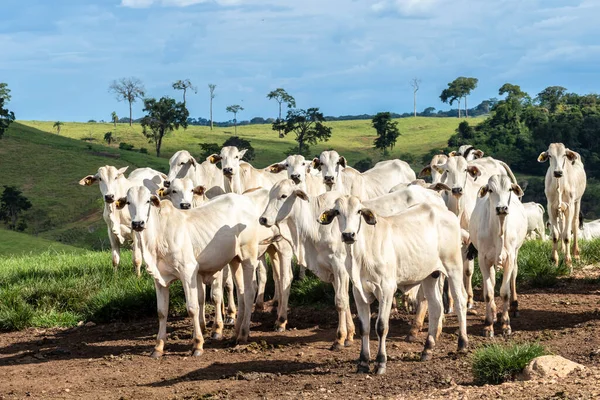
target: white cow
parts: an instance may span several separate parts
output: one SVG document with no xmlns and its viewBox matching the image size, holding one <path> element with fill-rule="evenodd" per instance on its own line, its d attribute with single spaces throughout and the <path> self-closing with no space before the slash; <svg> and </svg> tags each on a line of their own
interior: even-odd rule
<svg viewBox="0 0 600 400">
<path fill-rule="evenodd" d="M 466 331 L 466 301 L 462 282 L 461 229 L 457 219 L 444 205 L 418 204 L 396 215 L 385 217 L 380 216 L 354 196 L 342 196 L 336 200 L 333 208 L 322 213 L 319 219 L 321 224 L 330 224 L 336 216 L 341 234 L 338 238 L 347 246 L 346 268 L 350 273 L 353 284 L 353 291 L 361 326 L 362 344 L 357 371 L 368 373 L 370 359 L 369 336 L 371 321 L 370 304 L 376 299 L 380 302 L 376 329 L 379 340 L 379 350 L 376 358 L 375 373 L 382 374 L 386 372 L 386 340 L 393 297 L 397 288 L 406 291 L 420 283 L 428 300 L 429 316 L 429 332 L 421 358 L 423 361 L 431 359 L 433 348 L 442 328 L 442 300 L 437 284 L 440 273 L 446 275 L 456 303 L 459 326 L 458 351 L 466 352 L 468 341 Z"/>
<path fill-rule="evenodd" d="M 440 166 L 446 164 L 447 160 L 448 160 L 448 156 L 444 154 L 437 154 L 432 157 L 430 164 L 424 167 L 419 173 L 419 178 L 427 176 L 431 176 L 432 183 L 437 183 L 443 181 L 442 176 L 443 174 L 439 172 L 434 166 Z"/>
<path fill-rule="evenodd" d="M 527 219 L 527 238 L 531 239 L 535 239 L 537 237 L 544 241 L 546 240 L 545 226 L 544 221 L 544 208 L 541 204 L 533 202 L 529 202 L 527 203 L 523 203 Z"/>
<path fill-rule="evenodd" d="M 224 188 L 224 184 L 221 170 L 215 165 L 207 159 L 203 163 L 198 163 L 187 150 L 180 150 L 171 157 L 169 162 L 170 168 L 167 180 L 164 187 L 169 187 L 170 182 L 177 178 L 190 178 L 194 186 L 202 185 L 205 189 L 205 196 L 209 199 L 225 193 Z"/>
<path fill-rule="evenodd" d="M 473 146 L 469 145 L 461 145 L 458 150 L 459 151 L 452 151 L 449 156 L 455 156 L 459 155 L 464 157 L 467 161 L 471 161 L 477 159 L 482 158 L 484 154 L 484 152 L 478 149 L 475 149 Z"/>
<path fill-rule="evenodd" d="M 162 356 L 166 339 L 166 325 L 169 301 L 169 285 L 175 280 L 181 280 L 186 299 L 187 309 L 193 323 L 193 357 L 203 353 L 203 338 L 200 324 L 198 300 L 202 286 L 199 282 L 209 283 L 215 274 L 230 264 L 235 278 L 239 305 L 239 312 L 235 328 L 237 343 L 247 342 L 249 333 L 251 312 L 256 288 L 255 274 L 257 259 L 267 246 L 259 246 L 259 242 L 273 236 L 273 232 L 258 224 L 259 211 L 256 202 L 250 196 L 227 194 L 214 199 L 195 209 L 179 210 L 169 201 L 162 202 L 145 187 L 136 186 L 129 189 L 126 196 L 115 203 L 120 208 L 128 207 L 131 218 L 131 225 L 140 244 L 148 272 L 154 279 L 157 296 L 157 306 L 159 321 L 157 340 L 152 357 Z"/>
<path fill-rule="evenodd" d="M 124 175 L 128 167 L 118 169 L 108 165 L 99 168 L 96 174 L 87 176 L 78 181 L 81 186 L 89 186 L 98 182 L 104 202 L 103 218 L 107 225 L 109 239 L 111 246 L 113 267 L 117 268 L 120 262 L 120 247 L 127 240 L 133 240 L 133 261 L 137 276 L 141 275 L 142 256 L 130 229 L 130 217 L 127 210 L 119 211 L 114 206 L 114 200 L 125 195 L 129 188 L 136 185 L 145 186 L 154 194 L 162 185 L 166 175 L 149 168 L 140 168 L 131 172 L 127 178 Z"/>
<path fill-rule="evenodd" d="M 306 160 L 304 156 L 300 155 L 291 155 L 281 162 L 273 164 L 267 168 L 272 173 L 278 174 L 283 171 L 287 171 L 287 178 L 292 180 L 297 184 L 299 188 L 303 190 L 311 196 L 317 196 L 327 191 L 326 187 L 321 176 L 314 175 L 308 171 L 313 170 L 310 162 Z"/>
<path fill-rule="evenodd" d="M 521 188 L 506 175 L 495 175 L 490 177 L 486 185 L 480 188 L 477 204 L 472 214 L 470 224 L 470 237 L 472 245 L 478 252 L 479 264 L 483 279 L 484 298 L 487 304 L 484 332 L 485 336 L 494 337 L 493 323 L 496 317 L 496 307 L 494 299 L 495 276 L 496 268 L 503 268 L 503 278 L 500 294 L 503 303 L 502 320 L 503 335 L 511 335 L 509 308 L 515 317 L 518 312 L 518 302 L 516 288 L 516 280 L 518 269 L 517 263 L 519 250 L 525 239 L 527 231 L 525 210 L 519 199 L 523 194 Z"/>
<path fill-rule="evenodd" d="M 399 160 L 392 160 L 379 162 L 372 168 L 362 173 L 353 168 L 347 166 L 345 158 L 340 156 L 336 151 L 323 151 L 319 158 L 313 159 L 313 167 L 321 169 L 323 180 L 327 190 L 334 190 L 344 194 L 351 194 L 363 199 L 373 198 L 388 193 L 390 189 L 400 183 L 405 183 L 410 182 L 416 179 L 415 173 L 406 162 Z"/>
<path fill-rule="evenodd" d="M 579 154 L 567 148 L 561 143 L 551 143 L 547 151 L 541 153 L 538 158 L 539 162 L 551 161 L 545 177 L 545 193 L 548 201 L 547 208 L 552 235 L 553 243 L 552 259 L 558 266 L 558 242 L 561 241 L 561 246 L 565 251 L 565 261 L 572 273 L 572 263 L 570 242 L 573 235 L 573 256 L 579 261 L 578 230 L 581 200 L 586 188 L 586 175 L 581 158 Z"/>
<path fill-rule="evenodd" d="M 595 239 L 600 238 L 600 220 L 596 220 L 589 222 L 585 222 L 581 223 L 583 221 L 580 216 L 580 223 L 579 237 L 584 240 L 591 240 Z"/>
</svg>

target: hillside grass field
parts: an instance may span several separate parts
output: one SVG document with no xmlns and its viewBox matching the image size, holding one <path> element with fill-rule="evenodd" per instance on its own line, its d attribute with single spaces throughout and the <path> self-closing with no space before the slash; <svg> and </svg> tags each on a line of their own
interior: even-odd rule
<svg viewBox="0 0 600 400">
<path fill-rule="evenodd" d="M 56 253 L 81 253 L 83 249 L 67 245 L 54 241 L 18 232 L 8 230 L 0 229 L 0 257 L 15 256 L 37 254 L 45 252 Z"/>
</svg>

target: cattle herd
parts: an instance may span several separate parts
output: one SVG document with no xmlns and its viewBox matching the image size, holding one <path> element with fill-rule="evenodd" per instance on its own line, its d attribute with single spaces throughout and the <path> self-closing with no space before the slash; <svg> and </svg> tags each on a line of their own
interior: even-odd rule
<svg viewBox="0 0 600 400">
<path fill-rule="evenodd" d="M 189 314 L 193 323 L 193 356 L 202 355 L 206 325 L 204 308 L 206 285 L 210 285 L 215 309 L 212 337 L 221 340 L 225 324 L 235 325 L 235 339 L 240 344 L 248 341 L 252 309 L 263 304 L 266 275 L 266 254 L 271 262 L 277 307 L 276 330 L 285 331 L 292 275 L 292 259 L 334 287 L 338 324 L 333 350 L 352 344 L 355 332 L 349 301 L 350 280 L 358 315 L 361 346 L 358 371 L 370 371 L 370 305 L 376 298 L 379 306 L 375 327 L 379 340 L 374 372 L 386 373 L 386 339 L 395 292 L 400 289 L 417 313 L 408 338 L 413 340 L 422 327 L 426 311 L 429 315 L 428 333 L 421 359 L 429 360 L 442 328 L 444 312 L 458 315 L 458 352 L 465 352 L 468 345 L 466 316 L 473 307 L 472 279 L 475 256 L 479 257 L 486 311 L 484 335 L 493 337 L 496 314 L 494 295 L 496 269 L 503 269 L 500 295 L 502 302 L 501 325 L 503 335 L 511 334 L 510 316 L 518 313 L 516 285 L 518 251 L 528 236 L 545 240 L 544 207 L 535 203 L 521 203 L 523 192 L 508 165 L 466 144 L 448 155 L 438 154 L 418 175 L 431 177 L 431 184 L 417 178 L 410 166 L 401 160 L 382 161 L 363 174 L 347 165 L 346 159 L 335 151 L 325 151 L 311 161 L 297 154 L 261 170 L 242 160 L 245 150 L 226 146 L 200 163 L 183 149 L 171 156 L 169 175 L 147 168 L 135 169 L 125 178 L 126 168 L 103 166 L 78 182 L 84 186 L 98 183 L 105 203 L 103 216 L 108 228 L 114 268 L 120 264 L 120 246 L 131 240 L 134 267 L 139 276 L 142 262 L 155 282 L 159 328 L 152 357 L 162 357 L 165 345 L 170 283 L 181 280 Z M 552 260 L 558 264 L 560 247 L 567 265 L 579 257 L 578 237 L 591 238 L 600 227 L 594 222 L 581 231 L 580 201 L 587 183 L 581 156 L 555 142 L 537 158 L 541 162 L 549 161 L 545 184 L 551 238 L 553 242 Z M 447 302 L 442 302 L 444 287 L 448 289 Z M 224 292 L 229 296 L 225 310 Z"/>
</svg>

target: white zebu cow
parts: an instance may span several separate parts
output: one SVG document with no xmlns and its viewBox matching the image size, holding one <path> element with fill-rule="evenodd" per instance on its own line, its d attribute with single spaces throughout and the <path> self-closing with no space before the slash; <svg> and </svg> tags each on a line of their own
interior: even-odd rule
<svg viewBox="0 0 600 400">
<path fill-rule="evenodd" d="M 370 353 L 369 336 L 371 321 L 370 304 L 377 298 L 379 307 L 376 329 L 379 340 L 379 347 L 375 365 L 375 374 L 385 374 L 387 360 L 386 345 L 392 301 L 397 287 L 404 291 L 421 283 L 428 301 L 429 315 L 429 332 L 421 358 L 423 361 L 431 359 L 433 349 L 441 331 L 443 312 L 442 300 L 437 284 L 441 272 L 448 277 L 449 285 L 456 301 L 459 328 L 458 351 L 465 352 L 468 344 L 466 329 L 466 303 L 462 281 L 461 229 L 457 219 L 444 205 L 418 204 L 392 216 L 383 218 L 354 196 L 342 196 L 336 200 L 333 208 L 322 213 L 319 219 L 321 224 L 329 224 L 337 217 L 341 235 L 337 238 L 347 245 L 346 269 L 350 271 L 354 295 L 361 326 L 362 344 L 358 367 L 359 372 L 369 372 Z"/>
<path fill-rule="evenodd" d="M 533 240 L 537 237 L 544 241 L 546 240 L 545 226 L 544 221 L 544 208 L 541 204 L 533 202 L 523 203 L 523 205 L 527 219 L 527 238 Z"/>
<path fill-rule="evenodd" d="M 347 166 L 345 158 L 340 156 L 336 151 L 323 151 L 319 158 L 313 159 L 313 168 L 320 168 L 323 176 L 323 181 L 326 186 L 327 190 L 334 190 L 344 194 L 354 195 L 362 199 L 368 199 L 380 196 L 388 193 L 390 189 L 398 184 L 411 182 L 416 179 L 415 173 L 406 162 L 399 160 L 392 160 L 379 162 L 372 168 L 362 173 L 353 168 Z"/>
<path fill-rule="evenodd" d="M 235 328 L 237 343 L 247 342 L 249 333 L 251 312 L 255 294 L 255 272 L 257 260 L 266 246 L 259 246 L 260 241 L 273 236 L 273 231 L 258 225 L 259 205 L 249 195 L 225 194 L 192 210 L 179 210 L 169 201 L 162 202 L 145 187 L 136 186 L 129 189 L 126 196 L 115 203 L 120 208 L 128 207 L 131 218 L 131 225 L 140 244 L 148 272 L 154 279 L 157 297 L 157 306 L 159 321 L 157 340 L 152 357 L 162 357 L 167 334 L 166 328 L 169 300 L 169 285 L 175 280 L 181 280 L 185 295 L 187 309 L 193 323 L 193 356 L 202 355 L 204 342 L 200 324 L 198 300 L 202 286 L 199 282 L 210 282 L 215 274 L 230 264 L 235 278 L 239 305 L 239 313 Z"/>
<path fill-rule="evenodd" d="M 518 301 L 516 289 L 516 280 L 518 269 L 517 263 L 519 250 L 525 239 L 527 231 L 525 210 L 519 199 L 523 194 L 521 188 L 506 175 L 495 175 L 490 177 L 486 185 L 480 189 L 476 206 L 471 216 L 470 227 L 470 237 L 472 245 L 478 252 L 479 264 L 483 279 L 484 298 L 487 304 L 484 332 L 485 336 L 493 337 L 494 333 L 493 324 L 496 318 L 496 307 L 494 299 L 494 295 L 496 268 L 503 268 L 503 278 L 500 294 L 503 303 L 502 320 L 503 335 L 511 335 L 509 309 L 513 312 L 513 316 L 517 316 L 518 310 Z M 472 250 L 470 256 L 474 255 Z"/>
<path fill-rule="evenodd" d="M 273 164 L 267 168 L 272 173 L 278 174 L 283 171 L 287 171 L 287 178 L 292 180 L 297 184 L 299 188 L 303 190 L 308 194 L 312 196 L 317 196 L 327 191 L 327 190 L 322 177 L 313 174 L 309 172 L 312 168 L 310 162 L 306 160 L 304 156 L 300 155 L 291 155 L 281 162 Z"/>
<path fill-rule="evenodd" d="M 459 155 L 464 157 L 467 161 L 471 161 L 477 159 L 482 158 L 484 154 L 484 152 L 478 149 L 475 149 L 473 146 L 469 145 L 461 145 L 458 150 L 459 151 L 453 151 L 448 155 L 453 156 L 457 156 Z"/>
<path fill-rule="evenodd" d="M 572 273 L 572 263 L 570 242 L 573 235 L 573 256 L 579 261 L 578 230 L 581 200 L 586 188 L 586 175 L 581 158 L 579 154 L 567 148 L 561 143 L 551 143 L 547 151 L 541 153 L 538 158 L 539 162 L 551 161 L 545 176 L 545 193 L 548 201 L 547 208 L 553 242 L 552 260 L 558 265 L 558 246 L 560 240 L 561 246 L 565 251 L 565 261 Z"/>
<path fill-rule="evenodd" d="M 584 240 L 591 240 L 595 239 L 600 238 L 600 220 L 596 220 L 589 222 L 583 222 L 582 227 L 579 231 L 579 237 Z M 581 221 L 580 224 L 581 226 Z"/>
<path fill-rule="evenodd" d="M 140 168 L 131 172 L 127 178 L 123 175 L 129 167 L 118 168 L 108 165 L 99 168 L 96 174 L 87 176 L 78 181 L 81 186 L 89 186 L 98 182 L 104 202 L 103 218 L 107 226 L 109 239 L 111 246 L 113 267 L 117 268 L 120 262 L 120 247 L 127 240 L 133 241 L 133 262 L 137 276 L 141 275 L 142 256 L 130 229 L 130 217 L 127 210 L 119 211 L 114 206 L 114 201 L 126 194 L 128 189 L 133 186 L 145 186 L 154 194 L 162 185 L 166 175 L 149 168 Z"/>
<path fill-rule="evenodd" d="M 438 172 L 438 170 L 433 166 L 440 166 L 446 164 L 447 160 L 448 160 L 448 156 L 444 154 L 437 154 L 432 157 L 430 164 L 426 166 L 420 171 L 418 176 L 419 178 L 427 176 L 431 176 L 432 183 L 442 182 L 442 173 Z"/>
</svg>

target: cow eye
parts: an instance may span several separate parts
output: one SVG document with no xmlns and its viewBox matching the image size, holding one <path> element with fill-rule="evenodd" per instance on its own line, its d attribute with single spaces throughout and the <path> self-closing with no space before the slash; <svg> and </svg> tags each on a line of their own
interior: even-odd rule
<svg viewBox="0 0 600 400">
<path fill-rule="evenodd" d="M 281 195 L 281 199 L 287 198 L 289 196 L 285 195 Z"/>
<path fill-rule="evenodd" d="M 289 164 L 286 164 L 285 167 L 288 168 L 289 166 Z"/>
<path fill-rule="evenodd" d="M 102 181 L 102 179 L 100 178 L 97 179 L 100 181 Z"/>
<path fill-rule="evenodd" d="M 489 193 L 493 193 L 493 190 L 489 189 L 488 190 Z"/>
<path fill-rule="evenodd" d="M 185 164 L 186 163 L 182 162 L 179 164 L 181 166 Z"/>
<path fill-rule="evenodd" d="M 238 159 L 239 157 L 240 156 L 236 156 L 235 159 Z"/>
<path fill-rule="evenodd" d="M 172 191 L 173 194 L 177 193 L 177 191 L 173 190 Z"/>
<path fill-rule="evenodd" d="M 148 200 L 147 203 L 148 205 L 150 202 L 150 200 Z"/>
</svg>

